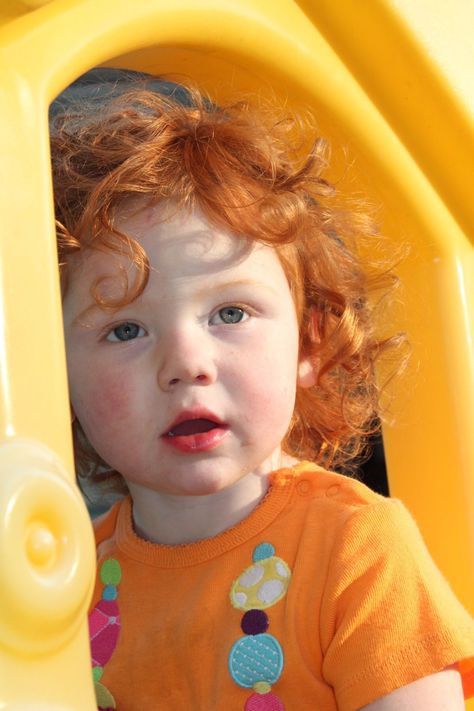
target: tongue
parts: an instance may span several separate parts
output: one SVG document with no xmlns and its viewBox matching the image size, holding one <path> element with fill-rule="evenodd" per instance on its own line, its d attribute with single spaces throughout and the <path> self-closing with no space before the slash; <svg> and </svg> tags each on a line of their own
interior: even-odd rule
<svg viewBox="0 0 474 711">
<path fill-rule="evenodd" d="M 194 419 L 184 421 L 174 427 L 168 434 L 172 436 L 183 436 L 206 432 L 216 427 L 216 423 L 207 419 Z"/>
</svg>

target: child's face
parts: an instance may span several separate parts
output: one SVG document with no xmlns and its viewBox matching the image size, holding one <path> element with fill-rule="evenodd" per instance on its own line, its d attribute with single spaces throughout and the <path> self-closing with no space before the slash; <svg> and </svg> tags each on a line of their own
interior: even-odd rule
<svg viewBox="0 0 474 711">
<path fill-rule="evenodd" d="M 122 216 L 121 228 L 136 239 L 148 255 L 151 271 L 146 289 L 138 299 L 114 312 L 96 307 L 90 291 L 100 277 L 108 276 L 98 289 L 103 296 L 119 296 L 123 267 L 131 280 L 134 272 L 129 260 L 116 254 L 90 251 L 71 265 L 69 287 L 64 302 L 64 312 L 71 404 L 90 442 L 101 457 L 127 481 L 163 493 L 197 495 L 208 494 L 224 489 L 251 473 L 266 473 L 274 467 L 293 412 L 298 375 L 298 324 L 288 282 L 276 252 L 272 248 L 257 244 L 247 247 L 243 241 L 208 225 L 202 215 L 178 213 L 169 221 L 160 223 L 157 218 L 160 209 L 146 208 L 130 217 Z"/>
</svg>

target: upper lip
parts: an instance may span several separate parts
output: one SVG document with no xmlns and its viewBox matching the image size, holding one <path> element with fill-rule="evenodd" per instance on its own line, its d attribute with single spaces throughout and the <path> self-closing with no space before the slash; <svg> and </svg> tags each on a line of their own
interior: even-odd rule
<svg viewBox="0 0 474 711">
<path fill-rule="evenodd" d="M 170 425 L 165 428 L 163 435 L 167 435 L 174 428 L 183 422 L 190 420 L 203 419 L 209 420 L 219 426 L 226 425 L 223 421 L 213 413 L 205 408 L 201 407 L 182 410 L 171 423 Z"/>
</svg>

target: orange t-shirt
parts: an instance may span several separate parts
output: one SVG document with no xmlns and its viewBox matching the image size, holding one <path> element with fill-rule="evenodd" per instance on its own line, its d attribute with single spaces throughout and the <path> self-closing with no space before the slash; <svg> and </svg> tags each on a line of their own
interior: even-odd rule
<svg viewBox="0 0 474 711">
<path fill-rule="evenodd" d="M 272 475 L 268 495 L 244 521 L 215 537 L 187 545 L 165 546 L 142 541 L 133 531 L 130 498 L 114 506 L 96 525 L 99 571 L 90 617 L 92 657 L 100 708 L 128 711 L 191 709 L 195 711 L 294 711 L 353 711 L 401 686 L 474 656 L 474 624 L 432 562 L 413 519 L 399 501 L 380 497 L 359 482 L 303 462 L 292 469 L 283 469 Z"/>
</svg>

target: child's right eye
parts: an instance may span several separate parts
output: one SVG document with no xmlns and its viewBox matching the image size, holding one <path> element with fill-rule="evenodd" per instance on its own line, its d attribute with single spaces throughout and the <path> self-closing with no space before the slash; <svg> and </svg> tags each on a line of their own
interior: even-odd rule
<svg viewBox="0 0 474 711">
<path fill-rule="evenodd" d="M 145 330 L 140 326 L 132 322 L 126 322 L 117 326 L 107 333 L 106 340 L 111 342 L 128 341 L 143 337 L 145 334 Z"/>
</svg>

